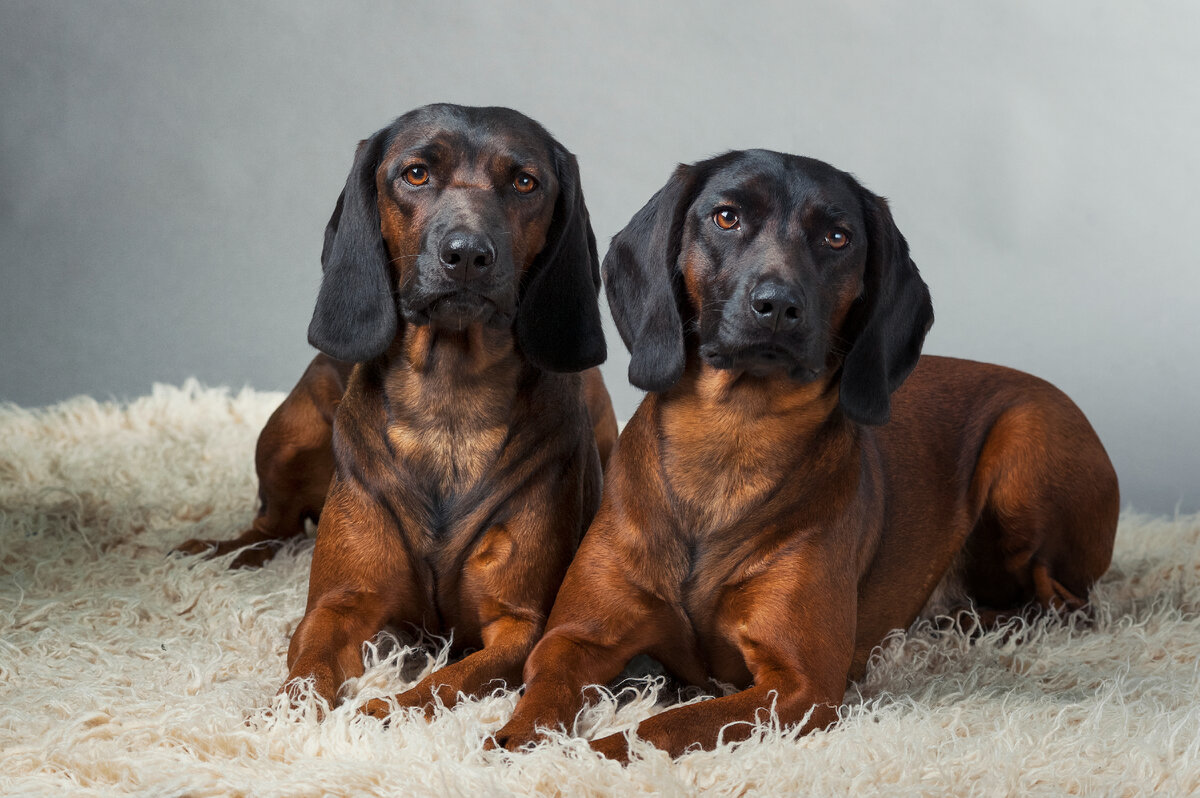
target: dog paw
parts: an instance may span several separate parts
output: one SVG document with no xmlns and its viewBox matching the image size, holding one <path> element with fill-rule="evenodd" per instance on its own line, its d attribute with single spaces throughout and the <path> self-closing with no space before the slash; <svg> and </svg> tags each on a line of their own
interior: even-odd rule
<svg viewBox="0 0 1200 798">
<path fill-rule="evenodd" d="M 523 747 L 540 741 L 541 737 L 531 725 L 527 729 L 520 724 L 515 725 L 510 722 L 487 738 L 484 743 L 484 750 L 490 750 L 505 749 L 511 752 L 517 751 Z"/>
<path fill-rule="evenodd" d="M 218 545 L 218 541 L 199 539 L 188 539 L 171 550 L 170 554 L 177 554 L 193 556 L 202 555 L 207 555 L 208 559 L 214 555 Z"/>
<path fill-rule="evenodd" d="M 629 750 L 628 739 L 624 733 L 617 733 L 590 742 L 590 747 L 598 753 L 609 759 L 625 764 L 629 762 Z"/>
<path fill-rule="evenodd" d="M 395 705 L 383 699 L 377 699 L 369 700 L 359 708 L 360 714 L 367 715 L 376 719 L 382 722 L 386 725 L 390 723 L 392 712 Z"/>
<path fill-rule="evenodd" d="M 175 547 L 170 553 L 192 556 L 200 556 L 207 561 L 236 551 L 240 552 L 232 560 L 229 565 L 230 570 L 260 568 L 274 557 L 281 547 L 282 541 L 263 541 L 246 543 L 236 539 L 223 541 L 202 539 L 189 539 Z"/>
<path fill-rule="evenodd" d="M 280 545 L 255 544 L 244 548 L 229 564 L 229 570 L 248 569 L 259 569 L 272 559 L 280 549 Z"/>
</svg>

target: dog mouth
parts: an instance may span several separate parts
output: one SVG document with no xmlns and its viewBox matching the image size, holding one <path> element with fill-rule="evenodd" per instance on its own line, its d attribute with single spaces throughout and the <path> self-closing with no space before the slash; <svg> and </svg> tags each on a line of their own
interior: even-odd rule
<svg viewBox="0 0 1200 798">
<path fill-rule="evenodd" d="M 475 324 L 487 326 L 503 326 L 511 322 L 511 314 L 505 313 L 494 299 L 471 290 L 462 290 L 428 298 L 419 304 L 411 305 L 404 310 L 405 320 L 417 325 L 429 325 L 439 330 L 461 331 Z"/>
<path fill-rule="evenodd" d="M 799 382 L 809 382 L 816 379 L 820 372 L 820 368 L 814 368 L 801 357 L 786 347 L 775 343 L 765 343 L 754 345 L 728 348 L 713 344 L 705 344 L 700 347 L 700 354 L 703 360 L 714 368 L 722 370 L 735 370 L 744 371 L 753 376 L 766 377 L 784 374 L 791 380 Z"/>
</svg>

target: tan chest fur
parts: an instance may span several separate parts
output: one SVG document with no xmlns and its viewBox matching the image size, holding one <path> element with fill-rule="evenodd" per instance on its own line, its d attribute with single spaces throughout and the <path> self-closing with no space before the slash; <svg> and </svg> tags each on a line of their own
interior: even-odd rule
<svg viewBox="0 0 1200 798">
<path fill-rule="evenodd" d="M 726 528 L 767 500 L 794 467 L 798 456 L 811 440 L 811 425 L 825 416 L 823 404 L 808 394 L 819 393 L 819 385 L 808 391 L 801 387 L 782 394 L 764 381 L 742 380 L 737 374 L 704 367 L 695 378 L 695 387 L 662 404 L 661 427 L 670 444 L 663 449 L 663 469 L 670 489 L 686 509 L 697 530 Z"/>
<path fill-rule="evenodd" d="M 494 350 L 475 341 L 473 347 L 450 341 L 415 341 L 410 350 L 419 349 L 421 357 L 410 358 L 410 368 L 395 370 L 388 378 L 387 392 L 391 405 L 387 435 L 397 457 L 432 480 L 432 487 L 444 496 L 462 493 L 481 481 L 498 459 L 508 438 L 516 395 L 519 364 L 510 346 Z"/>
<path fill-rule="evenodd" d="M 473 487 L 497 460 L 507 436 L 507 427 L 502 425 L 484 425 L 469 423 L 450 423 L 413 426 L 400 423 L 390 426 L 387 433 L 394 449 L 419 470 L 432 476 L 435 488 L 444 495 L 460 493 Z"/>
</svg>

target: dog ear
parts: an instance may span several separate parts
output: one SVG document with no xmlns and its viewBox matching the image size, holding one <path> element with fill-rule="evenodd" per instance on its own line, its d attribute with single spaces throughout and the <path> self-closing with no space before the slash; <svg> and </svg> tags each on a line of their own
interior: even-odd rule
<svg viewBox="0 0 1200 798">
<path fill-rule="evenodd" d="M 598 300 L 600 278 L 596 245 L 581 187 L 578 165 L 574 156 L 559 146 L 553 146 L 558 193 L 545 245 L 528 271 L 519 303 L 516 324 L 517 341 L 525 357 L 536 366 L 553 372 L 576 372 L 601 364 L 607 357 Z"/>
<path fill-rule="evenodd" d="M 320 260 L 322 271 L 324 271 L 329 260 L 338 228 L 343 207 L 344 202 L 345 190 L 339 193 L 335 206 L 325 230 L 322 250 Z"/>
<path fill-rule="evenodd" d="M 844 361 L 840 385 L 840 406 L 850 419 L 860 424 L 880 426 L 890 418 L 890 395 L 901 385 L 917 364 L 925 337 L 933 322 L 933 310 L 929 290 L 910 257 L 907 243 L 895 224 L 885 199 L 863 189 L 861 195 L 868 232 L 868 249 L 863 292 L 846 323 L 844 337 L 854 342 Z"/>
<path fill-rule="evenodd" d="M 389 256 L 382 237 L 377 200 L 376 173 L 389 139 L 390 128 L 384 128 L 360 144 L 344 188 L 338 200 L 326 231 L 322 257 L 324 275 L 308 333 L 309 343 L 333 358 L 348 362 L 367 362 L 383 353 L 397 335 L 398 319 L 389 267 Z"/>
<path fill-rule="evenodd" d="M 628 377 L 632 384 L 647 391 L 660 392 L 670 389 L 681 377 L 685 366 L 685 349 L 682 319 L 675 287 L 679 274 L 678 260 L 681 252 L 683 228 L 687 210 L 694 196 L 697 181 L 694 168 L 680 164 L 666 184 L 632 218 L 625 228 L 614 236 L 603 263 L 604 282 L 610 309 L 621 337 L 631 354 Z"/>
</svg>

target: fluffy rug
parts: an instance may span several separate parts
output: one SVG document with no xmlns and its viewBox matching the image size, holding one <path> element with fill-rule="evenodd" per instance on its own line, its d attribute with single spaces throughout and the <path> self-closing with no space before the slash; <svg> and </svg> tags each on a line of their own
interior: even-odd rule
<svg viewBox="0 0 1200 798">
<path fill-rule="evenodd" d="M 366 651 L 372 666 L 351 692 L 355 697 L 319 723 L 312 705 L 290 712 L 272 699 L 285 674 L 286 644 L 304 606 L 312 538 L 285 550 L 263 570 L 229 572 L 226 563 L 165 555 L 184 538 L 230 536 L 250 522 L 254 507 L 253 445 L 258 431 L 282 395 L 206 389 L 189 382 L 122 405 L 79 398 L 40 411 L 0 407 L 0 795 L 466 795 L 1063 795 L 1194 794 L 1200 783 L 1200 516 L 1161 518 L 1124 514 L 1113 567 L 1094 594 L 1094 624 L 1051 618 L 972 641 L 920 625 L 888 640 L 864 683 L 848 691 L 842 721 L 829 731 L 802 738 L 765 721 L 751 741 L 672 760 L 642 745 L 634 749 L 642 757 L 626 768 L 593 756 L 579 738 L 562 737 L 519 755 L 482 750 L 483 739 L 510 715 L 517 694 L 504 691 L 439 712 L 431 722 L 412 717 L 387 726 L 355 713 L 355 703 L 399 691 L 445 660 L 438 646 L 395 645 Z M 577 730 L 588 736 L 626 729 L 679 697 L 649 675 L 581 714 Z"/>
</svg>

